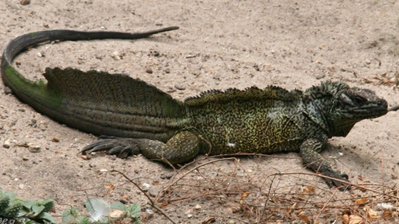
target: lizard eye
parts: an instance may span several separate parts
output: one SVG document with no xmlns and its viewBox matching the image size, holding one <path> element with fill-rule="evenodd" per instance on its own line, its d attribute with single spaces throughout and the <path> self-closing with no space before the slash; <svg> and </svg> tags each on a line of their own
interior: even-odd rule
<svg viewBox="0 0 399 224">
<path fill-rule="evenodd" d="M 366 104 L 368 100 L 365 98 L 359 95 L 349 95 L 345 93 L 342 93 L 340 96 L 340 102 L 345 105 L 356 106 L 360 106 Z"/>
<path fill-rule="evenodd" d="M 356 104 L 358 105 L 362 105 L 366 103 L 367 101 L 367 99 L 361 96 L 356 95 L 356 96 L 353 97 L 352 100 L 355 101 Z"/>
<path fill-rule="evenodd" d="M 354 102 L 352 100 L 347 94 L 343 93 L 340 95 L 340 102 L 344 104 L 353 106 L 354 104 Z"/>
</svg>

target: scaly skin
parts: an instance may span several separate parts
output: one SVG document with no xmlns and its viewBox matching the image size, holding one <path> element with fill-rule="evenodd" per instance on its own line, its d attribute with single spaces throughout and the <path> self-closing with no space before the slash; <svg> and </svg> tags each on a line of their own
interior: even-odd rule
<svg viewBox="0 0 399 224">
<path fill-rule="evenodd" d="M 24 78 L 12 65 L 12 60 L 26 48 L 50 40 L 78 40 L 114 38 L 119 39 L 135 39 L 147 37 L 153 34 L 176 29 L 173 27 L 139 34 L 131 34 L 111 32 L 81 32 L 60 30 L 56 31 L 47 31 L 24 35 L 13 40 L 7 47 L 3 55 L 1 69 L 3 80 L 21 100 L 29 104 L 37 110 L 58 121 L 80 130 L 100 135 L 115 136 L 107 139 L 102 139 L 84 148 L 83 153 L 103 151 L 123 157 L 140 153 L 150 159 L 164 162 L 172 165 L 190 161 L 199 154 L 228 154 L 244 152 L 269 153 L 288 152 L 292 151 L 299 152 L 306 167 L 332 178 L 325 178 L 326 184 L 343 189 L 347 186 L 338 180 L 347 180 L 347 175 L 335 172 L 320 154 L 331 136 L 346 136 L 356 122 L 365 119 L 378 117 L 387 113 L 387 102 L 366 89 L 352 88 L 343 83 L 326 82 L 302 92 L 296 90 L 290 92 L 278 87 L 268 87 L 262 90 L 254 87 L 245 90 L 229 89 L 225 91 L 211 91 L 203 93 L 197 97 L 187 99 L 183 102 L 177 101 L 155 87 L 120 74 L 112 75 L 105 72 L 92 71 L 84 72 L 74 69 L 46 69 L 45 77 L 49 83 L 34 83 Z"/>
</svg>

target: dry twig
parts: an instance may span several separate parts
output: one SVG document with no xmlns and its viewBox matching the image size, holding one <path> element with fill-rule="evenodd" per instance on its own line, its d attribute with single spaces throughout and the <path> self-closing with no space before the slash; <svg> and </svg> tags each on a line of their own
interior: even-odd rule
<svg viewBox="0 0 399 224">
<path fill-rule="evenodd" d="M 120 171 L 116 170 L 111 170 L 111 172 L 115 172 L 120 174 L 121 175 L 131 183 L 144 194 L 146 198 L 150 201 L 151 206 L 157 210 L 158 211 L 171 222 L 174 224 L 177 224 L 177 222 L 176 222 L 169 216 L 158 206 L 155 203 L 149 195 L 136 183 L 125 174 Z"/>
</svg>

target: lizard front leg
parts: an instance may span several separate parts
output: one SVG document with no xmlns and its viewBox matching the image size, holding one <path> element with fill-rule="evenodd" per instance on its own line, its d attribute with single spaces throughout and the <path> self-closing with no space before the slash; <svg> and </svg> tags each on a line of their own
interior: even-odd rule
<svg viewBox="0 0 399 224">
<path fill-rule="evenodd" d="M 303 160 L 304 165 L 309 169 L 317 173 L 319 173 L 329 177 L 334 178 L 334 179 L 327 178 L 323 178 L 329 187 L 336 187 L 341 190 L 349 190 L 350 186 L 340 181 L 339 180 L 348 181 L 348 177 L 346 174 L 342 174 L 332 169 L 330 165 L 319 153 L 325 146 L 326 142 L 313 138 L 304 141 L 300 147 L 300 154 Z M 333 180 L 337 178 L 338 180 Z"/>
<path fill-rule="evenodd" d="M 197 156 L 200 150 L 200 138 L 191 132 L 187 131 L 182 131 L 175 135 L 165 143 L 160 141 L 147 139 L 123 138 L 102 139 L 83 148 L 82 153 L 85 154 L 101 151 L 105 151 L 109 154 L 116 155 L 121 158 L 125 158 L 129 156 L 141 153 L 148 159 L 160 161 L 169 164 L 177 164 L 189 162 Z"/>
</svg>

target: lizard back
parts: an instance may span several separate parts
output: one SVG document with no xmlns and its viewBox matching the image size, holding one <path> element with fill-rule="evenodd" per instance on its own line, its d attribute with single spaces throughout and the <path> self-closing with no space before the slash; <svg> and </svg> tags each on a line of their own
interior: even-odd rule
<svg viewBox="0 0 399 224">
<path fill-rule="evenodd" d="M 189 115 L 197 132 L 212 144 L 210 154 L 221 154 L 243 152 L 249 152 L 268 153 L 288 151 L 297 151 L 298 147 L 306 137 L 305 131 L 310 124 L 306 119 L 301 109 L 300 105 L 302 102 L 302 92 L 295 90 L 290 92 L 279 87 L 270 86 L 264 89 L 260 89 L 252 87 L 245 90 L 229 89 L 225 91 L 212 91 L 206 92 L 197 97 L 187 99 L 185 103 L 189 108 Z"/>
</svg>

